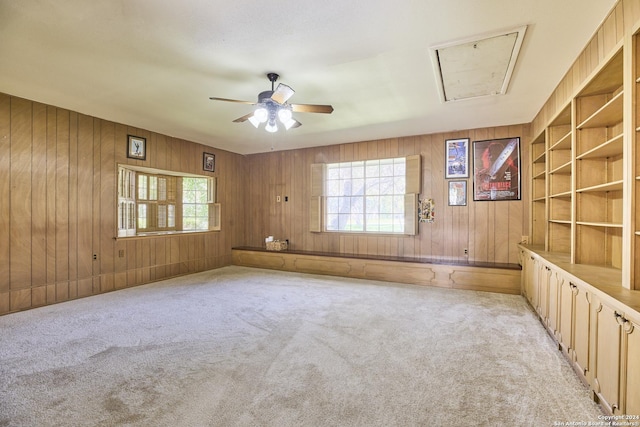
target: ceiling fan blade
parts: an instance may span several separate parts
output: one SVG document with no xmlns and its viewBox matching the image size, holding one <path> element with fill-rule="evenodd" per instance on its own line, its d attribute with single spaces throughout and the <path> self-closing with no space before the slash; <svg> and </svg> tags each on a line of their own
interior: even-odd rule
<svg viewBox="0 0 640 427">
<path fill-rule="evenodd" d="M 323 105 L 301 104 L 290 104 L 293 112 L 321 113 L 325 113 L 328 114 L 332 113 L 334 109 L 331 105 Z"/>
<path fill-rule="evenodd" d="M 244 122 L 250 118 L 254 113 L 252 112 L 250 113 L 245 115 L 234 120 L 233 121 L 233 122 L 238 123 Z"/>
<path fill-rule="evenodd" d="M 222 101 L 239 103 L 253 105 L 255 105 L 255 102 L 249 101 L 244 101 L 231 99 L 216 97 L 211 97 L 208 99 L 213 100 Z"/>
<path fill-rule="evenodd" d="M 294 119 L 292 119 L 296 122 L 290 127 L 290 129 L 292 128 L 296 128 L 301 126 L 303 124 L 298 121 Z"/>
<path fill-rule="evenodd" d="M 280 104 L 284 103 L 293 96 L 295 92 L 292 88 L 284 84 L 280 83 L 276 88 L 271 97 L 272 100 Z"/>
</svg>

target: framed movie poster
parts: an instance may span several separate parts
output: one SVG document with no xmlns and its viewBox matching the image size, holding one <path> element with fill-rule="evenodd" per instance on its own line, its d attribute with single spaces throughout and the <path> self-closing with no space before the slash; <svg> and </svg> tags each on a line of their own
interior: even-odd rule
<svg viewBox="0 0 640 427">
<path fill-rule="evenodd" d="M 473 201 L 521 200 L 520 155 L 520 137 L 509 138 L 473 141 L 474 192 Z"/>
<path fill-rule="evenodd" d="M 446 147 L 446 155 L 445 178 L 465 178 L 469 177 L 469 152 L 468 154 L 469 146 L 469 138 L 465 138 L 461 139 L 451 139 L 445 141 Z"/>
</svg>

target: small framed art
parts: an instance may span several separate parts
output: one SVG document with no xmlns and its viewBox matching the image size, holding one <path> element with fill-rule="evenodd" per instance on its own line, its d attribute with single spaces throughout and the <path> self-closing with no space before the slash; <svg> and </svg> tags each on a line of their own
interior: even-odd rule
<svg viewBox="0 0 640 427">
<path fill-rule="evenodd" d="M 469 178 L 469 138 L 463 138 L 461 139 L 450 139 L 445 141 L 446 146 L 445 149 L 446 160 L 445 171 L 445 178 Z"/>
<path fill-rule="evenodd" d="M 128 135 L 127 157 L 140 160 L 146 160 L 146 138 L 139 137 L 131 135 Z"/>
<path fill-rule="evenodd" d="M 467 206 L 467 181 L 463 180 L 464 181 L 448 181 L 448 190 L 449 206 Z"/>
<path fill-rule="evenodd" d="M 205 171 L 214 172 L 215 170 L 215 155 L 210 153 L 203 153 L 203 170 Z"/>
</svg>

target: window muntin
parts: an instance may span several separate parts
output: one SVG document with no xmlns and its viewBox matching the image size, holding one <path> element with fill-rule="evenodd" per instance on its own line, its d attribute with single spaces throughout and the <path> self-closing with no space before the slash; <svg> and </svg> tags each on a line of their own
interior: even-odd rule
<svg viewBox="0 0 640 427">
<path fill-rule="evenodd" d="M 403 234 L 405 229 L 404 199 L 406 188 L 406 157 L 326 164 L 326 190 L 325 231 L 377 233 L 392 233 Z"/>
</svg>

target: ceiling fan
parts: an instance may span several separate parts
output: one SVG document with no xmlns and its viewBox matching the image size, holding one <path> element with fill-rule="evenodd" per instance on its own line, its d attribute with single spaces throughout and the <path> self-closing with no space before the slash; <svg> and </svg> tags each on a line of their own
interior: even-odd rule
<svg viewBox="0 0 640 427">
<path fill-rule="evenodd" d="M 300 122 L 293 118 L 293 112 L 317 113 L 330 114 L 333 110 L 332 105 L 291 104 L 287 102 L 295 92 L 291 87 L 281 83 L 274 89 L 274 84 L 280 76 L 275 73 L 268 73 L 267 76 L 271 84 L 271 90 L 265 91 L 259 93 L 257 102 L 245 101 L 216 97 L 210 97 L 211 100 L 233 102 L 254 105 L 258 107 L 252 112 L 236 119 L 232 121 L 239 123 L 248 120 L 252 125 L 258 128 L 261 123 L 266 123 L 265 130 L 269 132 L 275 132 L 278 130 L 277 119 L 287 129 L 293 128 L 301 126 Z"/>
</svg>

